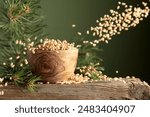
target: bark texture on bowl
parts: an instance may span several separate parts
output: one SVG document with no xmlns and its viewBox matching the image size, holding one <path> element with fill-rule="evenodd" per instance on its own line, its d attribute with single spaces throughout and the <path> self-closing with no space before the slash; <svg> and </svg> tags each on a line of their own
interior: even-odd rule
<svg viewBox="0 0 150 117">
<path fill-rule="evenodd" d="M 34 55 L 32 52 L 28 52 L 28 58 L 29 64 L 31 67 L 32 72 L 36 74 L 41 76 L 43 81 L 54 83 L 61 81 L 67 80 L 70 76 L 74 74 L 74 71 L 77 63 L 78 55 L 78 49 L 74 49 L 70 50 L 61 50 L 56 52 L 56 51 L 37 50 L 36 51 Z"/>
</svg>

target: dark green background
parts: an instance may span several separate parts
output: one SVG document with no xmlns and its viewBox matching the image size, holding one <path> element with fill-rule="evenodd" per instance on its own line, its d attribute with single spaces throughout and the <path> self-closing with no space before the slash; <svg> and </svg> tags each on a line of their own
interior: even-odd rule
<svg viewBox="0 0 150 117">
<path fill-rule="evenodd" d="M 128 76 L 133 76 L 140 77 L 141 79 L 146 81 L 150 83 L 150 59 L 149 54 L 150 56 L 150 48 L 149 50 L 150 42 L 150 17 L 148 17 L 135 28 L 131 28 L 129 31 L 125 31 L 121 33 L 121 35 L 114 36 L 112 40 L 109 44 L 100 45 L 104 52 L 100 53 L 100 57 L 104 60 L 103 65 L 105 69 L 105 74 L 109 76 L 120 76 L 124 77 L 130 75 Z M 48 25 L 47 32 L 50 33 L 50 37 L 53 38 L 64 39 L 73 41 L 72 39 L 76 36 L 76 32 L 78 31 L 85 32 L 91 26 L 95 24 L 96 19 L 98 19 L 109 12 L 110 9 L 115 9 L 117 4 L 117 0 L 42 0 L 41 5 L 42 3 L 42 14 L 44 14 L 46 24 Z M 142 2 L 139 0 L 129 0 L 128 3 L 133 5 Z M 72 24 L 76 24 L 77 26 L 76 30 L 71 27 Z M 117 75 L 115 72 L 117 69 L 119 72 Z M 119 0 L 122 1 L 124 0 Z"/>
</svg>

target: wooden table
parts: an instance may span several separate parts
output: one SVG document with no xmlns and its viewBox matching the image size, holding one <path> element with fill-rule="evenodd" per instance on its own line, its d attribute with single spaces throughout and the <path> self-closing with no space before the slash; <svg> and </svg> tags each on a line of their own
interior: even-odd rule
<svg viewBox="0 0 150 117">
<path fill-rule="evenodd" d="M 136 99 L 141 100 L 146 99 L 150 99 L 150 86 L 144 82 L 138 79 L 125 79 L 125 83 L 121 81 L 114 81 L 116 80 L 110 81 L 101 81 L 89 83 L 73 84 L 63 84 L 65 85 L 57 84 L 44 84 L 38 85 L 38 88 L 36 92 L 30 92 L 27 90 L 23 88 L 18 87 L 13 85 L 9 85 L 5 87 L 1 87 L 0 90 L 2 90 L 4 91 L 4 95 L 0 95 L 0 99 L 11 99 L 9 100 L 15 99 L 24 100 L 28 99 L 35 100 L 42 99 L 46 100 L 51 99 L 63 100 L 67 99 L 69 100 L 73 99 L 78 100 L 78 99 L 85 100 L 94 100 L 98 99 L 103 100 L 126 100 L 131 99 L 135 100 Z"/>
</svg>

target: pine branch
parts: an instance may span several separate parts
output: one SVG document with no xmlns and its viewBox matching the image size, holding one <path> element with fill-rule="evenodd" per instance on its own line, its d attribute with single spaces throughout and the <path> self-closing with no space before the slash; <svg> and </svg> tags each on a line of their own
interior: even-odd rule
<svg viewBox="0 0 150 117">
<path fill-rule="evenodd" d="M 27 56 L 27 46 L 31 43 L 37 44 L 40 43 L 40 39 L 46 35 L 44 32 L 45 25 L 43 25 L 43 17 L 39 14 L 40 6 L 40 0 L 1 0 L 0 3 L 0 50 L 1 48 L 0 55 L 0 77 L 4 78 L 4 82 L 7 81 L 11 81 L 20 86 L 26 86 L 30 87 L 30 89 L 34 87 L 36 82 L 36 81 L 40 79 L 32 74 L 28 65 Z"/>
</svg>

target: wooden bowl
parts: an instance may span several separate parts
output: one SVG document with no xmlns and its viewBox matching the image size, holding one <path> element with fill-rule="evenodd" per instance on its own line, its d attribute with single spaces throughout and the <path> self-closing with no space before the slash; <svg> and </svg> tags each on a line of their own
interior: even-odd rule
<svg viewBox="0 0 150 117">
<path fill-rule="evenodd" d="M 66 50 L 61 50 L 56 52 L 56 51 L 37 50 L 36 49 L 35 54 L 29 51 L 28 54 L 28 61 L 32 71 L 35 74 L 41 76 L 41 77 L 44 82 L 48 82 L 53 83 L 64 81 L 66 80 L 74 74 L 75 68 L 77 63 L 78 55 L 78 49 L 74 48 L 76 49 Z"/>
</svg>

